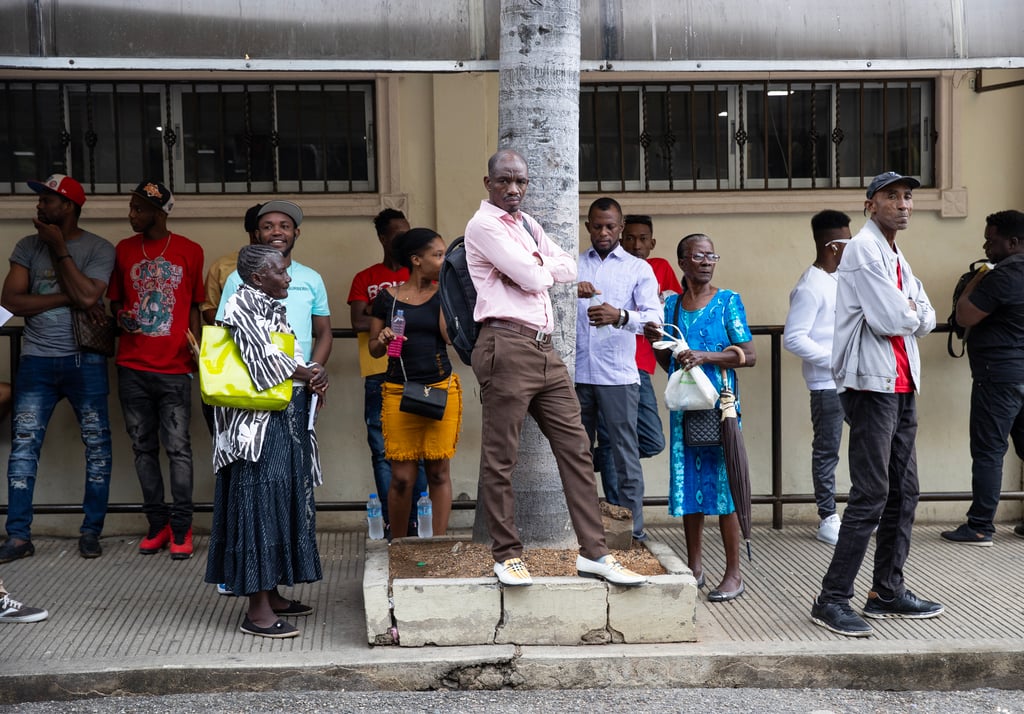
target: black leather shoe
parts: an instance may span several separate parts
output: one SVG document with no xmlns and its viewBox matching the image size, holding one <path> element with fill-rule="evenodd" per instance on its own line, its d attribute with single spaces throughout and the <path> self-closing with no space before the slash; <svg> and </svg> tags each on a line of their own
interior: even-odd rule
<svg viewBox="0 0 1024 714">
<path fill-rule="evenodd" d="M 88 559 L 96 558 L 102 556 L 102 548 L 100 544 L 98 535 L 94 533 L 84 533 L 79 537 L 78 546 L 81 557 Z"/>
<path fill-rule="evenodd" d="M 1023 522 L 1016 525 L 1013 530 L 1014 535 L 1019 537 L 1024 538 L 1024 522 Z"/>
<path fill-rule="evenodd" d="M 926 619 L 940 615 L 944 610 L 944 606 L 938 603 L 920 599 L 907 589 L 904 593 L 890 600 L 883 600 L 875 591 L 871 591 L 868 596 L 867 602 L 863 610 L 865 616 L 875 619 L 897 618 L 906 619 Z"/>
<path fill-rule="evenodd" d="M 24 541 L 21 545 L 16 545 L 13 539 L 8 539 L 0 548 L 0 563 L 7 563 L 22 558 L 34 555 L 34 545 L 29 541 Z"/>
<path fill-rule="evenodd" d="M 736 599 L 745 592 L 745 585 L 741 582 L 740 586 L 736 590 L 730 591 L 724 591 L 717 589 L 712 590 L 708 595 L 708 601 L 713 602 L 724 602 Z"/>
<path fill-rule="evenodd" d="M 873 634 L 873 628 L 846 603 L 820 603 L 815 599 L 811 612 L 811 618 L 812 622 L 831 631 L 846 636 L 863 637 Z"/>
</svg>

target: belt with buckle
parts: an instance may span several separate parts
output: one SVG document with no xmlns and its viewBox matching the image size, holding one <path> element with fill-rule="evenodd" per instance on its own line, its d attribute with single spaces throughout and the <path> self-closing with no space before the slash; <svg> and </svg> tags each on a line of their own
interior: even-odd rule
<svg viewBox="0 0 1024 714">
<path fill-rule="evenodd" d="M 513 321 L 498 319 L 488 319 L 485 324 L 495 328 L 512 331 L 532 339 L 538 343 L 543 344 L 549 343 L 551 339 L 551 335 L 522 324 Z"/>
</svg>

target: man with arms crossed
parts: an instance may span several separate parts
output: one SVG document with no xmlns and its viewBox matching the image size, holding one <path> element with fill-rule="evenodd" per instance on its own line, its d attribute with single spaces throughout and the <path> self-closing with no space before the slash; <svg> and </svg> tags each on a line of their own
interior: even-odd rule
<svg viewBox="0 0 1024 714">
<path fill-rule="evenodd" d="M 576 259 L 551 241 L 537 222 L 519 209 L 529 181 L 524 157 L 507 148 L 491 156 L 483 183 L 489 194 L 464 231 L 468 266 L 477 294 L 474 318 L 483 324 L 473 353 L 472 366 L 480 385 L 482 405 L 480 495 L 492 541 L 495 574 L 504 585 L 532 585 L 532 579 L 521 557 L 523 548 L 514 520 L 515 509 L 512 484 L 522 426 L 528 412 L 535 419 L 553 449 L 568 508 L 580 548 L 576 566 L 580 575 L 603 578 L 618 585 L 639 585 L 647 579 L 626 569 L 608 552 L 601 520 L 589 441 L 581 422 L 580 409 L 569 373 L 550 342 L 555 320 L 548 290 L 555 282 L 570 283 L 576 280 Z M 602 314 L 599 324 L 611 324 Z"/>
<path fill-rule="evenodd" d="M 876 526 L 877 530 L 872 587 L 862 612 L 869 618 L 923 619 L 940 615 L 945 607 L 919 598 L 906 588 L 903 578 L 919 491 L 915 445 L 917 425 L 915 392 L 920 388 L 920 361 L 917 340 L 935 328 L 935 313 L 925 292 L 896 243 L 896 233 L 907 228 L 913 208 L 912 190 L 921 185 L 916 179 L 889 172 L 876 176 L 869 186 L 864 205 L 870 219 L 847 246 L 839 268 L 832 370 L 845 414 L 850 425 L 849 452 L 851 490 L 833 557 L 811 611 L 813 623 L 846 636 L 869 636 L 873 628 L 848 605 L 854 593 L 854 583 Z"/>
</svg>

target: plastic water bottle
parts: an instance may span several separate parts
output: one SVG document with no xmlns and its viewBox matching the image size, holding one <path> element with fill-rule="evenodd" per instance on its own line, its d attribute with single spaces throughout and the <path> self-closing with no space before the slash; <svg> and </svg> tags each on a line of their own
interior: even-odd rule
<svg viewBox="0 0 1024 714">
<path fill-rule="evenodd" d="M 382 513 L 382 505 L 376 493 L 372 493 L 369 497 L 367 504 L 367 514 L 369 538 L 375 540 L 384 539 L 384 525 Z"/>
<path fill-rule="evenodd" d="M 595 328 L 595 335 L 598 340 L 602 340 L 611 336 L 614 328 L 609 323 Z M 602 305 L 604 301 L 596 294 L 590 297 L 590 306 L 593 307 Z"/>
<path fill-rule="evenodd" d="M 429 538 L 433 536 L 432 519 L 432 504 L 427 491 L 423 491 L 417 503 L 418 527 L 418 536 L 421 538 Z"/>
<path fill-rule="evenodd" d="M 401 356 L 402 348 L 404 342 L 403 338 L 406 326 L 406 319 L 404 315 L 404 310 L 398 309 L 392 321 L 391 328 L 395 335 L 395 339 L 390 342 L 387 346 L 387 356 L 396 358 Z"/>
</svg>

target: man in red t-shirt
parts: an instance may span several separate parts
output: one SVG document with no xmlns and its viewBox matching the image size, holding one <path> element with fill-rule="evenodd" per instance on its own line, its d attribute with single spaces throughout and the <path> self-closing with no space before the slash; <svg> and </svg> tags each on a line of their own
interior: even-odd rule
<svg viewBox="0 0 1024 714">
<path fill-rule="evenodd" d="M 648 458 L 659 454 L 665 448 L 665 438 L 659 411 L 658 401 L 653 389 L 651 378 L 656 366 L 655 356 L 649 342 L 641 334 L 636 336 L 636 359 L 640 381 L 637 427 L 640 458 Z M 624 226 L 620 241 L 624 250 L 636 257 L 646 260 L 655 273 L 662 303 L 669 294 L 683 292 L 670 262 L 663 258 L 649 257 L 656 244 L 653 232 L 653 223 L 650 216 L 631 214 L 624 217 Z M 604 426 L 599 419 L 597 433 L 598 445 L 595 449 L 595 467 L 600 471 L 606 500 L 610 503 L 619 505 L 617 486 L 618 476 L 610 452 Z"/>
<path fill-rule="evenodd" d="M 108 291 L 111 307 L 122 329 L 116 357 L 119 395 L 143 496 L 143 509 L 149 524 L 148 535 L 140 541 L 139 553 L 154 554 L 169 544 L 172 559 L 186 559 L 192 556 L 193 471 L 190 432 L 192 373 L 197 369 L 186 333 L 200 334 L 199 306 L 205 298 L 203 279 L 203 249 L 196 243 L 167 229 L 166 222 L 175 200 L 168 188 L 154 181 L 142 181 L 131 195 L 128 220 L 136 234 L 119 242 Z M 172 505 L 166 504 L 158 450 L 161 440 L 168 457 Z"/>
<path fill-rule="evenodd" d="M 391 253 L 391 245 L 394 238 L 410 229 L 410 224 L 402 211 L 388 208 L 381 211 L 374 219 L 375 229 L 383 251 L 383 262 L 371 266 L 356 274 L 352 282 L 348 300 L 352 328 L 357 334 L 360 368 L 364 381 L 364 415 L 375 483 L 381 501 L 384 521 L 389 529 L 388 497 L 391 479 L 390 465 L 385 457 L 381 424 L 382 386 L 387 365 L 387 357 L 373 358 L 369 353 L 368 343 L 371 317 L 367 311 L 379 292 L 389 287 L 401 285 L 409 278 L 409 271 L 397 263 Z M 419 493 L 427 489 L 425 472 L 421 464 L 414 493 Z M 409 535 L 415 535 L 416 519 L 414 511 L 410 519 Z"/>
</svg>

